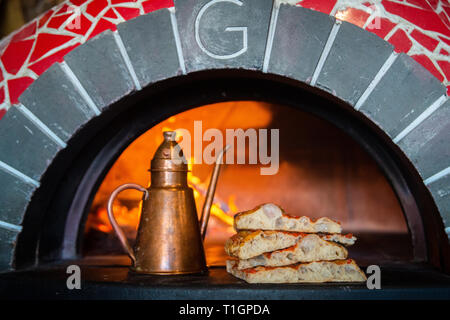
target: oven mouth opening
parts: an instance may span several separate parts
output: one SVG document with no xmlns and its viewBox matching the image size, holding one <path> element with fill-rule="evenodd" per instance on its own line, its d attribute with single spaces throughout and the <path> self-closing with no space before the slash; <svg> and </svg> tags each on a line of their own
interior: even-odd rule
<svg viewBox="0 0 450 320">
<path fill-rule="evenodd" d="M 224 266 L 227 258 L 224 249 L 225 241 L 234 234 L 233 215 L 251 209 L 263 203 L 271 202 L 279 205 L 287 212 L 297 216 L 306 216 L 315 219 L 325 216 L 341 222 L 345 233 L 354 234 L 358 239 L 355 245 L 348 248 L 350 255 L 363 265 L 412 260 L 412 249 L 408 228 L 400 205 L 394 192 L 378 166 L 360 146 L 341 130 L 314 116 L 291 107 L 251 100 L 224 102 L 198 107 L 175 115 L 154 126 L 131 143 L 122 153 L 108 172 L 96 192 L 88 214 L 84 221 L 80 253 L 82 257 L 113 256 L 118 259 L 125 253 L 108 219 L 107 206 L 109 197 L 116 187 L 128 183 L 136 183 L 144 187 L 150 186 L 148 170 L 152 158 L 163 139 L 163 131 L 176 131 L 179 143 L 186 139 L 183 150 L 184 157 L 189 160 L 188 184 L 193 190 L 199 220 L 212 168 L 212 162 L 217 154 L 217 150 L 209 151 L 216 146 L 221 151 L 226 143 L 232 145 L 221 171 L 204 244 L 208 266 Z M 131 190 L 119 194 L 113 206 L 116 219 L 132 247 L 137 234 L 142 206 L 142 192 Z M 266 157 L 266 152 L 258 153 L 265 148 L 270 158 L 270 163 L 262 164 L 261 157 Z M 280 141 L 273 144 L 270 139 Z M 267 141 L 263 147 L 260 141 Z"/>
<path fill-rule="evenodd" d="M 405 260 L 427 262 L 439 267 L 443 260 L 442 253 L 436 253 L 436 248 L 443 239 L 442 230 L 438 231 L 436 222 L 439 215 L 432 199 L 412 165 L 381 130 L 357 113 L 349 106 L 333 97 L 292 81 L 276 77 L 240 71 L 223 74 L 218 71 L 214 77 L 200 73 L 178 79 L 172 79 L 147 89 L 119 102 L 103 115 L 81 130 L 67 145 L 76 152 L 62 152 L 53 163 L 43 178 L 43 185 L 34 197 L 25 217 L 24 228 L 17 245 L 15 263 L 17 268 L 54 261 L 81 258 L 83 253 L 85 226 L 95 195 L 107 173 L 117 159 L 128 146 L 146 131 L 184 112 L 190 112 L 209 104 L 242 101 L 246 103 L 269 104 L 293 109 L 328 125 L 351 138 L 376 165 L 394 192 L 405 218 L 401 233 L 407 236 L 398 242 L 405 242 L 398 256 Z M 147 164 L 152 156 L 151 152 L 144 155 Z M 437 237 L 438 241 L 430 240 L 430 237 Z M 140 172 L 144 177 L 147 172 Z"/>
</svg>

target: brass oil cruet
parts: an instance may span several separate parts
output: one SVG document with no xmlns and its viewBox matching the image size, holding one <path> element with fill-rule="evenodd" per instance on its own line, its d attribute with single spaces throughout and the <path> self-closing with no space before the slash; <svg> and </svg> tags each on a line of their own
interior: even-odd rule
<svg viewBox="0 0 450 320">
<path fill-rule="evenodd" d="M 113 191 L 108 202 L 108 217 L 122 245 L 132 260 L 131 270 L 137 273 L 152 274 L 181 274 L 200 273 L 207 270 L 203 244 L 220 169 L 224 153 L 228 146 L 218 155 L 205 200 L 200 221 L 198 219 L 193 190 L 188 185 L 187 177 L 188 167 L 181 148 L 176 141 L 176 132 L 169 131 L 163 133 L 164 141 L 158 148 L 151 162 L 151 180 L 150 187 L 146 188 L 136 184 L 124 184 Z M 113 201 L 119 193 L 127 189 L 135 189 L 144 193 L 140 221 L 134 248 L 130 246 L 123 232 L 118 225 L 113 214 Z"/>
</svg>

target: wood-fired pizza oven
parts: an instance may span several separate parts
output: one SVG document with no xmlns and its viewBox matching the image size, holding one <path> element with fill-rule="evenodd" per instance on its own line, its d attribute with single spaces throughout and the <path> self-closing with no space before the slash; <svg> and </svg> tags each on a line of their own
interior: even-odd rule
<svg viewBox="0 0 450 320">
<path fill-rule="evenodd" d="M 449 295 L 450 250 L 447 232 L 449 227 L 450 105 L 447 95 L 446 80 L 438 79 L 420 64 L 417 58 L 401 52 L 399 44 L 381 39 L 385 21 L 377 28 L 370 25 L 376 14 L 368 16 L 361 26 L 354 14 L 364 9 L 340 7 L 344 1 L 335 1 L 335 10 L 321 8 L 326 14 L 284 1 L 260 0 L 183 0 L 177 1 L 144 1 L 137 17 L 121 19 L 108 18 L 109 7 L 102 9 L 103 18 L 94 18 L 99 23 L 114 25 L 110 30 L 88 34 L 51 63 L 44 61 L 53 51 L 40 60 L 42 71 L 23 92 L 15 96 L 11 89 L 4 103 L 8 108 L 0 122 L 0 269 L 5 272 L 0 277 L 12 295 L 24 295 L 14 284 L 20 282 L 36 289 L 29 292 L 52 296 L 54 290 L 72 296 L 65 288 L 65 268 L 72 264 L 80 265 L 86 275 L 84 296 L 154 298 L 204 298 L 233 296 L 242 298 L 393 297 L 400 291 L 407 297 Z M 111 190 L 125 182 L 149 183 L 148 168 L 163 131 L 183 128 L 193 132 L 195 122 L 201 121 L 202 129 L 215 128 L 225 133 L 227 129 L 279 129 L 279 169 L 275 175 L 259 175 L 261 164 L 225 164 L 219 181 L 213 213 L 205 243 L 209 271 L 208 275 L 161 278 L 156 276 L 138 277 L 128 274 L 129 259 L 125 256 L 106 218 L 106 202 Z M 305 286 L 284 288 L 280 286 L 247 287 L 225 273 L 223 243 L 232 233 L 232 215 L 265 202 L 276 202 L 293 215 L 328 216 L 341 221 L 345 231 L 355 234 L 359 241 L 349 252 L 364 267 L 375 264 L 382 267 L 385 291 L 375 292 L 358 285 L 347 290 L 341 285 Z M 132 242 L 136 229 L 140 195 L 130 192 L 122 195 L 116 203 L 121 221 Z M 197 205 L 201 205 L 212 166 L 193 162 L 189 182 L 196 192 Z M 56 8 L 45 20 L 37 20 L 37 48 L 51 18 L 58 16 Z M 2 43 L 28 40 L 29 26 Z M 87 17 L 92 17 L 93 0 L 78 6 Z M 27 68 L 37 75 L 36 65 L 28 61 Z M 235 153 L 248 153 L 248 149 L 235 147 Z M 384 11 L 391 9 L 376 2 Z M 381 19 L 393 18 L 393 12 Z"/>
</svg>

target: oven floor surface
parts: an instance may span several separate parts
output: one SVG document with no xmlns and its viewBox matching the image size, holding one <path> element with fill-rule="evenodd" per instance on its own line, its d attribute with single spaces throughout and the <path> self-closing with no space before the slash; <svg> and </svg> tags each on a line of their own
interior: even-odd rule
<svg viewBox="0 0 450 320">
<path fill-rule="evenodd" d="M 404 264 L 381 266 L 381 290 L 368 290 L 366 284 L 338 283 L 314 284 L 249 284 L 228 274 L 224 267 L 210 267 L 207 273 L 200 275 L 167 276 L 137 275 L 128 272 L 128 267 L 119 261 L 111 266 L 111 261 L 96 259 L 88 259 L 23 271 L 0 274 L 0 297 L 8 299 L 163 299 L 230 299 L 234 300 L 285 299 L 297 300 L 306 299 L 450 299 L 450 276 L 443 274 L 423 265 L 411 264 Z M 80 265 L 81 271 L 81 290 L 68 290 L 66 282 L 70 275 L 66 271 L 70 264 Z"/>
</svg>

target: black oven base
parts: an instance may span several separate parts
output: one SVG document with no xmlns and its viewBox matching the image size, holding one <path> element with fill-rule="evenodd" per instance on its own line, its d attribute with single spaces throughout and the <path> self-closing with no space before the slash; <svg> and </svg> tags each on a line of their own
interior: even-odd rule
<svg viewBox="0 0 450 320">
<path fill-rule="evenodd" d="M 105 266 L 100 263 L 87 265 L 80 263 L 81 273 L 81 289 L 68 290 L 66 280 L 71 275 L 66 273 L 67 266 L 78 262 L 64 263 L 66 264 L 0 274 L 0 298 L 14 300 L 29 299 L 46 300 L 50 299 L 87 300 L 107 299 L 120 300 L 139 300 L 144 299 L 167 300 L 179 299 L 184 300 L 294 300 L 373 300 L 450 299 L 450 276 L 444 274 L 422 265 L 409 264 L 404 265 L 381 266 L 381 290 L 368 290 L 365 284 L 338 283 L 316 284 L 248 284 L 229 275 L 223 267 L 210 267 L 208 273 L 201 275 L 167 276 L 130 275 L 127 267 L 123 265 Z"/>
</svg>

